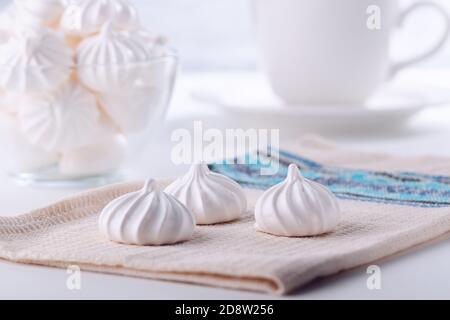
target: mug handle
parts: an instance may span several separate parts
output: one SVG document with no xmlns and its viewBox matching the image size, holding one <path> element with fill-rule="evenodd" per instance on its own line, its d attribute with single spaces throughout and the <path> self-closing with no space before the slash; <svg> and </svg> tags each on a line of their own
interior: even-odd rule
<svg viewBox="0 0 450 320">
<path fill-rule="evenodd" d="M 413 4 L 404 10 L 400 15 L 398 22 L 398 26 L 401 27 L 407 18 L 412 12 L 425 8 L 431 8 L 438 12 L 442 17 L 445 23 L 445 31 L 439 41 L 430 49 L 416 57 L 411 58 L 403 61 L 398 62 L 392 65 L 390 71 L 390 78 L 394 77 L 398 72 L 410 66 L 420 62 L 434 55 L 440 51 L 446 43 L 450 34 L 450 17 L 445 9 L 441 6 L 435 3 L 427 1 L 420 1 Z"/>
</svg>

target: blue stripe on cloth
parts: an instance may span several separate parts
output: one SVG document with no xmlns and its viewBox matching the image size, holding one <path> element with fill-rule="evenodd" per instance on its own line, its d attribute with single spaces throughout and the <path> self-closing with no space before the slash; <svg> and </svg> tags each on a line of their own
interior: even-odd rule
<svg viewBox="0 0 450 320">
<path fill-rule="evenodd" d="M 209 165 L 212 170 L 230 177 L 245 187 L 249 188 L 265 190 L 285 179 L 289 164 L 294 163 L 302 170 L 304 177 L 327 186 L 338 198 L 392 204 L 425 207 L 445 207 L 450 206 L 450 177 L 445 176 L 421 174 L 410 172 L 391 172 L 349 169 L 323 165 L 319 163 L 285 151 L 279 151 L 279 167 L 277 174 L 269 176 L 261 176 L 261 169 L 272 165 L 267 156 L 261 153 L 249 154 L 234 163 L 247 163 L 245 164 L 229 164 L 225 162 Z"/>
</svg>

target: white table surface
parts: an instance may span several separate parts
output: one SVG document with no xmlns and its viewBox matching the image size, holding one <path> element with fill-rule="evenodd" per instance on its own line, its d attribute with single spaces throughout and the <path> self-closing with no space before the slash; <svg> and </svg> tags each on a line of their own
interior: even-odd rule
<svg viewBox="0 0 450 320">
<path fill-rule="evenodd" d="M 268 299 L 280 298 L 275 296 L 181 284 L 83 272 L 82 277 L 82 288 L 78 291 L 69 291 L 66 286 L 67 275 L 65 270 L 23 265 L 0 261 L 0 299 L 156 299 Z M 450 241 L 444 238 L 432 243 L 412 249 L 405 253 L 375 263 L 381 267 L 382 275 L 382 289 L 373 291 L 367 289 L 366 284 L 367 277 L 366 266 L 354 269 L 326 279 L 321 279 L 284 299 L 341 299 L 443 298 L 450 299 Z M 354 148 L 403 154 L 433 154 L 450 156 L 450 107 L 447 109 L 426 110 L 416 117 L 404 129 L 391 132 L 382 129 L 377 134 L 360 132 L 356 135 L 352 134 L 318 132 L 340 144 Z M 173 176 L 182 173 L 185 168 L 174 166 L 170 160 L 170 130 L 183 127 L 191 128 L 193 120 L 202 120 L 206 123 L 217 114 L 213 108 L 195 103 L 188 96 L 189 89 L 198 85 L 207 79 L 207 75 L 181 77 L 167 122 L 167 132 L 163 133 L 149 153 L 157 150 L 158 156 L 149 156 L 142 161 L 137 171 L 139 176 Z M 72 189 L 54 189 L 19 186 L 5 175 L 0 175 L 0 216 L 14 216 L 35 208 L 44 206 L 73 193 L 79 191 Z M 411 73 L 416 77 L 426 79 L 435 84 L 450 84 L 450 74 L 442 71 Z M 283 128 L 281 134 L 283 139 L 293 138 L 304 133 L 298 128 Z M 234 128 L 233 124 L 225 122 L 223 125 Z"/>
</svg>

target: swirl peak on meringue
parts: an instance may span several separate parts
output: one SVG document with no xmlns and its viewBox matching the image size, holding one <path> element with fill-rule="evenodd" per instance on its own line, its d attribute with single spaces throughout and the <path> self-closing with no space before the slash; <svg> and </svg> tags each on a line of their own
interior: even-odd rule
<svg viewBox="0 0 450 320">
<path fill-rule="evenodd" d="M 191 210 L 194 214 L 198 224 L 203 225 L 222 223 L 232 221 L 240 218 L 247 211 L 247 202 L 245 194 L 240 185 L 226 176 L 211 172 L 205 163 L 199 163 L 192 166 L 186 175 L 178 179 L 166 188 L 165 192 L 174 196 Z"/>
<path fill-rule="evenodd" d="M 329 189 L 322 185 L 304 178 L 299 169 L 296 165 L 290 164 L 288 171 L 287 178 L 279 184 L 274 186 L 265 192 L 258 200 L 255 207 L 256 228 L 260 231 L 278 236 L 293 237 L 300 237 L 320 235 L 334 230 L 339 223 L 341 218 L 341 211 L 337 199 Z"/>
<path fill-rule="evenodd" d="M 195 230 L 195 219 L 193 215 L 186 207 L 173 197 L 161 191 L 154 180 L 147 180 L 143 188 L 139 191 L 126 194 L 110 202 L 103 210 L 99 219 L 99 230 L 102 235 L 115 242 L 133 245 L 159 245 L 174 244 L 191 239 Z"/>
</svg>

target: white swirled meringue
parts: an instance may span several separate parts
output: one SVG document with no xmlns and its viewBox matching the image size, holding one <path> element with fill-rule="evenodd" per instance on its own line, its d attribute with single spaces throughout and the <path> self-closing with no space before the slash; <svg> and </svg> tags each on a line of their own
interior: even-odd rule
<svg viewBox="0 0 450 320">
<path fill-rule="evenodd" d="M 26 96 L 21 102 L 18 109 L 18 117 L 22 132 L 34 145 L 40 146 L 46 150 L 52 152 L 68 152 L 83 146 L 91 144 L 103 138 L 107 130 L 107 126 L 101 122 L 101 114 L 99 110 L 95 96 L 86 89 L 74 81 L 69 81 L 61 86 L 54 92 Z"/>
<path fill-rule="evenodd" d="M 114 32 L 111 28 L 111 24 L 106 24 L 99 35 L 88 38 L 81 43 L 77 50 L 76 58 L 78 66 L 78 75 L 81 82 L 92 90 L 100 92 L 110 92 L 133 86 L 140 79 L 141 67 L 138 63 L 147 61 L 150 57 L 149 51 L 138 37 L 127 36 L 119 32 Z"/>
<path fill-rule="evenodd" d="M 151 122 L 155 113 L 161 98 L 161 90 L 153 87 L 145 87 L 141 88 L 133 88 L 122 90 L 118 92 L 113 92 L 99 95 L 99 100 L 101 106 L 122 132 L 127 133 L 132 133 L 139 132 L 147 128 Z"/>
<path fill-rule="evenodd" d="M 7 90 L 21 92 L 48 90 L 53 89 L 69 78 L 73 64 L 72 50 L 66 44 L 62 36 L 50 29 L 44 28 L 38 28 L 34 29 L 26 28 L 17 31 L 11 36 L 6 44 L 0 47 L 0 88 Z"/>
<path fill-rule="evenodd" d="M 260 231 L 278 236 L 293 237 L 301 237 L 319 235 L 332 231 L 339 224 L 341 217 L 341 213 L 337 199 L 332 192 L 322 185 L 304 178 L 296 165 L 289 165 L 288 175 L 285 181 L 271 188 L 263 194 L 257 202 L 255 208 L 256 228 Z"/>
<path fill-rule="evenodd" d="M 93 176 L 106 174 L 114 172 L 118 170 L 122 164 L 126 156 L 126 142 L 124 138 L 116 134 L 112 134 L 112 135 L 97 143 L 81 147 L 62 154 L 59 164 L 59 168 L 61 173 L 68 176 L 74 176 L 78 177 L 87 176 Z"/>
<path fill-rule="evenodd" d="M 31 144 L 23 135 L 20 131 L 17 119 L 13 116 L 0 110 L 0 145 L 3 155 L 0 159 L 0 162 L 3 168 L 10 173 L 31 173 L 37 170 L 57 164 L 58 160 L 58 155 L 54 153 L 50 153 L 38 147 Z"/>
<path fill-rule="evenodd" d="M 236 182 L 225 176 L 211 172 L 206 164 L 194 164 L 186 175 L 178 179 L 166 188 L 165 192 L 174 196 L 191 210 L 194 214 L 198 224 L 203 225 L 214 224 L 232 221 L 241 217 L 247 210 L 247 202 L 245 194 L 242 188 Z"/>
<path fill-rule="evenodd" d="M 99 219 L 99 225 L 100 233 L 109 239 L 116 242 L 133 245 L 159 245 L 174 244 L 191 239 L 195 230 L 195 219 L 192 213 L 186 207 L 173 197 L 159 190 L 154 180 L 148 180 L 142 190 L 124 195 L 114 200 L 105 207 L 102 212 Z"/>
<path fill-rule="evenodd" d="M 61 27 L 64 32 L 70 35 L 85 37 L 99 32 L 104 24 L 110 23 L 115 30 L 126 30 L 136 28 L 139 24 L 138 14 L 136 8 L 127 0 L 76 0 L 71 3 L 69 2 L 61 19 Z"/>
<path fill-rule="evenodd" d="M 49 26 L 53 24 L 58 21 L 61 16 L 63 12 L 64 8 L 62 0 L 14 0 L 15 7 L 22 23 L 29 25 L 44 25 Z"/>
</svg>

